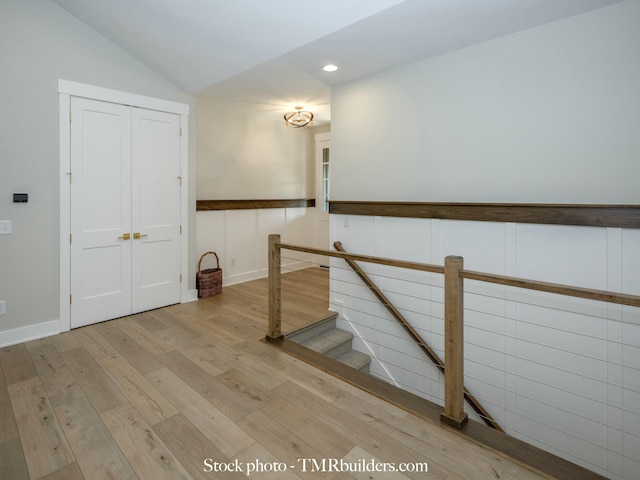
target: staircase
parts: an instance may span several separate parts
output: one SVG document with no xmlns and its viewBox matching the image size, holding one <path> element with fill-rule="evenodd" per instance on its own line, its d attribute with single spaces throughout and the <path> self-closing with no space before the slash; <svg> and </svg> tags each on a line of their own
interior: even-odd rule
<svg viewBox="0 0 640 480">
<path fill-rule="evenodd" d="M 287 339 L 319 353 L 335 359 L 340 362 L 368 374 L 371 358 L 367 355 L 352 349 L 352 344 L 353 334 L 345 330 L 336 327 L 336 313 L 326 319 L 287 335 Z"/>
</svg>

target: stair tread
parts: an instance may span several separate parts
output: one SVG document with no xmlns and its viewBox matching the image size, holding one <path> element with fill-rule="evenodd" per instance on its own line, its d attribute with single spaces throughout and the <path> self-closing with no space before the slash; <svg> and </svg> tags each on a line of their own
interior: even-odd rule
<svg viewBox="0 0 640 480">
<path fill-rule="evenodd" d="M 371 360 L 370 356 L 361 352 L 354 350 L 352 350 L 337 358 L 338 361 L 345 364 L 357 369 L 361 369 L 366 366 L 370 364 Z"/>
<path fill-rule="evenodd" d="M 348 366 L 368 373 L 371 357 L 368 355 L 352 349 L 352 340 L 354 336 L 352 332 L 335 327 L 335 323 L 337 314 L 334 314 L 322 321 L 308 327 L 302 329 L 288 336 L 288 339 L 318 353 L 331 357 Z"/>
<path fill-rule="evenodd" d="M 322 320 L 311 325 L 307 326 L 287 335 L 288 339 L 297 343 L 303 344 L 310 339 L 325 332 L 336 328 L 336 323 L 337 313 L 329 311 L 327 317 Z"/>
<path fill-rule="evenodd" d="M 306 347 L 321 353 L 325 353 L 343 344 L 351 341 L 353 337 L 353 334 L 344 330 L 336 328 L 320 334 L 302 343 Z"/>
</svg>

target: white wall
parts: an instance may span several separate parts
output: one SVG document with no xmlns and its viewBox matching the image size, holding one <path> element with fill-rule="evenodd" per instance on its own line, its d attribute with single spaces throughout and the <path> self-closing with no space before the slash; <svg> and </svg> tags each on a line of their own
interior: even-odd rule
<svg viewBox="0 0 640 480">
<path fill-rule="evenodd" d="M 639 203 L 640 152 L 640 63 L 637 56 L 640 49 L 640 2 L 628 1 L 490 41 L 339 86 L 332 90 L 332 199 L 337 200 L 369 200 L 585 203 Z"/>
<path fill-rule="evenodd" d="M 254 103 L 246 104 L 239 102 L 230 103 L 216 98 L 198 97 L 198 159 L 197 198 L 205 200 L 224 199 L 293 199 L 313 197 L 314 161 L 313 128 L 298 129 L 287 127 L 278 111 Z"/>
<path fill-rule="evenodd" d="M 165 79 L 48 0 L 3 0 L 0 4 L 0 120 L 0 220 L 13 220 L 13 235 L 0 237 L 0 300 L 6 300 L 7 314 L 0 316 L 0 346 L 9 337 L 18 341 L 40 333 L 39 325 L 57 322 L 59 318 L 59 174 L 59 119 L 58 80 L 62 79 L 189 104 L 191 111 L 195 112 L 195 100 Z M 190 117 L 190 171 L 195 172 L 195 114 Z M 29 204 L 12 204 L 12 192 L 29 193 Z M 190 211 L 195 217 L 195 180 L 190 187 Z M 195 234 L 190 250 L 190 265 L 195 265 Z M 195 289 L 195 267 L 189 280 Z"/>
<path fill-rule="evenodd" d="M 612 478 L 630 480 L 640 478 L 640 347 L 640 309 L 532 292 L 477 282 L 465 281 L 465 385 L 507 433 Z M 340 241 L 348 252 L 443 265 L 446 255 L 463 255 L 465 269 L 640 295 L 640 230 L 611 228 L 332 215 L 332 241 Z M 333 260 L 331 266 L 331 308 L 339 312 L 338 326 L 356 332 L 355 348 L 373 356 L 371 373 L 438 404 L 444 405 L 443 377 L 402 329 L 342 261 Z M 442 359 L 444 359 L 443 276 L 364 264 L 372 279 Z M 478 419 L 466 405 L 471 417 Z"/>
</svg>

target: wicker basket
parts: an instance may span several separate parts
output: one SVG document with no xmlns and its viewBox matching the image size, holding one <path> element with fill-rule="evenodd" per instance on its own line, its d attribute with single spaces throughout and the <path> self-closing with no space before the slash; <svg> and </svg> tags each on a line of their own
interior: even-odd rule
<svg viewBox="0 0 640 480">
<path fill-rule="evenodd" d="M 198 270 L 196 276 L 196 286 L 198 290 L 198 297 L 201 298 L 209 297 L 220 293 L 222 288 L 222 271 L 220 268 L 219 258 L 215 252 L 209 251 L 202 255 L 198 263 Z M 201 270 L 201 265 L 205 256 L 210 254 L 215 255 L 217 267 Z"/>
</svg>

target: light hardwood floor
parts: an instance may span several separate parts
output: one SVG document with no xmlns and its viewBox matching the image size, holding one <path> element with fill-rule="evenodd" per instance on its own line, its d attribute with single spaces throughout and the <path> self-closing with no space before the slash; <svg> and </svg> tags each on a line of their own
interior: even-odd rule
<svg viewBox="0 0 640 480">
<path fill-rule="evenodd" d="M 306 478 L 337 479 L 536 479 L 542 477 L 450 431 L 411 414 L 362 391 L 263 342 L 266 331 L 266 279 L 224 288 L 221 294 L 192 303 L 177 305 L 78 329 L 60 335 L 0 349 L 0 479 L 14 480 L 27 479 L 210 479 L 243 478 L 251 466 L 267 471 L 248 477 L 274 480 Z M 284 331 L 290 331 L 325 316 L 328 303 L 328 277 L 326 269 L 308 269 L 283 276 L 283 301 Z M 341 472 L 341 459 L 360 471 L 370 469 L 376 462 L 417 468 L 426 463 L 429 473 Z M 224 465 L 244 473 L 214 472 Z"/>
</svg>

